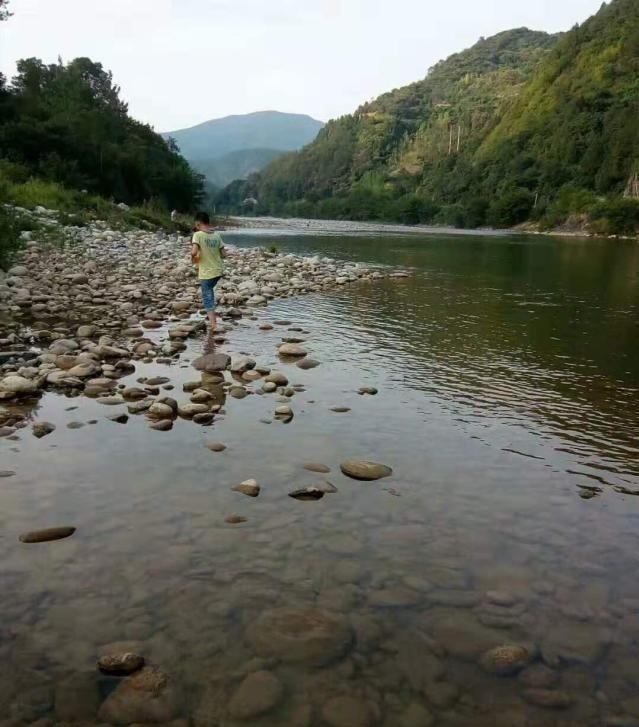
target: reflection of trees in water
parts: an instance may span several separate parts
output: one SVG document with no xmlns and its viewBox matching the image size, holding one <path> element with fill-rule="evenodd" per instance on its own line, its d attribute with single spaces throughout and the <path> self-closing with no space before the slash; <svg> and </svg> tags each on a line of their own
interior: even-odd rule
<svg viewBox="0 0 639 727">
<path fill-rule="evenodd" d="M 486 421 L 499 419 L 568 441 L 571 455 L 599 459 L 593 466 L 639 474 L 630 460 L 636 452 L 637 406 L 636 388 L 639 382 L 639 341 L 636 334 L 639 317 L 639 248 L 635 245 L 608 241 L 538 238 L 453 238 L 369 240 L 365 249 L 360 240 L 344 242 L 375 261 L 414 267 L 415 273 L 410 279 L 381 281 L 359 285 L 350 293 L 336 298 L 337 315 L 352 321 L 352 334 L 374 354 L 388 360 L 406 385 L 426 392 L 451 411 Z"/>
</svg>

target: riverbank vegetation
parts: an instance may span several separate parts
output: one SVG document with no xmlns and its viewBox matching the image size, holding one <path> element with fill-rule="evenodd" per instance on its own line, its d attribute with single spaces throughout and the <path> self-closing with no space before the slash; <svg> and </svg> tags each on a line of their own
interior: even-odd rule
<svg viewBox="0 0 639 727">
<path fill-rule="evenodd" d="M 634 234 L 639 228 L 639 126 L 639 5 L 633 0 L 613 0 L 588 21 L 565 34 L 553 35 L 518 29 L 480 40 L 476 45 L 437 64 L 423 81 L 387 93 L 348 116 L 329 122 L 314 142 L 299 152 L 284 156 L 245 182 L 235 182 L 220 193 L 216 202 L 225 211 L 246 212 L 245 199 L 257 199 L 254 213 L 329 218 L 369 219 L 475 227 L 509 227 L 528 222 L 539 228 L 585 229 L 600 234 Z"/>
</svg>

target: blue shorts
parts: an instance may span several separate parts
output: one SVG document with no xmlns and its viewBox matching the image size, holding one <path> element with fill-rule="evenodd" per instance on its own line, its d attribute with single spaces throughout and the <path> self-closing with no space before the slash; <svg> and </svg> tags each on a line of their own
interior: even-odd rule
<svg viewBox="0 0 639 727">
<path fill-rule="evenodd" d="M 202 296 L 203 306 L 207 312 L 215 310 L 216 303 L 215 302 L 214 288 L 220 279 L 219 277 L 208 279 L 204 279 L 200 280 Z"/>
</svg>

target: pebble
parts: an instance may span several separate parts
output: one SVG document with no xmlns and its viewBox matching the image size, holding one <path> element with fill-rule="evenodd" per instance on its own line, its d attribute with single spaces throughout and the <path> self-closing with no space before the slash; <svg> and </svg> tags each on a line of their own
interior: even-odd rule
<svg viewBox="0 0 639 727">
<path fill-rule="evenodd" d="M 346 413 L 350 411 L 351 411 L 350 407 L 342 406 L 334 406 L 329 409 L 332 411 L 338 413 Z"/>
<path fill-rule="evenodd" d="M 246 495 L 252 497 L 258 497 L 261 488 L 255 479 L 244 480 L 242 483 L 232 486 L 232 490 Z"/>
<path fill-rule="evenodd" d="M 314 359 L 308 358 L 310 357 L 306 357 L 301 360 L 296 362 L 297 367 L 303 370 L 310 370 L 315 368 L 319 366 L 320 362 Z"/>
<path fill-rule="evenodd" d="M 247 522 L 247 518 L 243 516 L 233 515 L 228 515 L 230 516 L 225 517 L 225 522 L 229 524 L 240 524 L 246 522 Z"/>
<path fill-rule="evenodd" d="M 19 540 L 24 543 L 37 543 L 48 542 L 68 538 L 76 532 L 76 528 L 71 526 L 59 526 L 50 528 L 32 531 L 20 535 Z"/>
<path fill-rule="evenodd" d="M 525 647 L 520 645 L 506 644 L 486 651 L 480 658 L 480 663 L 483 668 L 490 673 L 501 676 L 509 676 L 515 674 L 520 671 L 532 661 L 532 653 Z"/>
<path fill-rule="evenodd" d="M 299 358 L 307 356 L 308 352 L 305 348 L 298 344 L 284 343 L 278 347 L 278 353 L 283 356 L 288 357 L 299 357 Z"/>
<path fill-rule="evenodd" d="M 0 470 L 0 478 L 8 478 L 16 475 L 15 471 L 9 470 Z"/>
<path fill-rule="evenodd" d="M 153 422 L 149 425 L 152 430 L 165 432 L 172 430 L 173 426 L 173 419 L 162 419 L 161 420 Z"/>
<path fill-rule="evenodd" d="M 330 468 L 326 465 L 319 463 L 312 462 L 308 462 L 303 465 L 303 468 L 309 471 L 317 473 L 323 473 L 325 474 L 331 472 Z"/>
<path fill-rule="evenodd" d="M 364 386 L 359 388 L 358 393 L 361 395 L 376 395 L 378 392 L 377 388 L 370 386 Z"/>
<path fill-rule="evenodd" d="M 340 467 L 343 474 L 354 479 L 366 481 L 372 481 L 387 477 L 392 475 L 392 469 L 385 465 L 365 460 L 349 460 L 342 463 Z"/>
<path fill-rule="evenodd" d="M 107 416 L 108 419 L 116 423 L 123 424 L 127 423 L 129 418 L 128 414 L 124 413 L 118 413 L 120 414 L 115 414 Z"/>
<path fill-rule="evenodd" d="M 112 653 L 101 656 L 98 661 L 98 669 L 103 673 L 114 676 L 123 676 L 128 675 L 142 668 L 146 662 L 143 656 L 130 652 L 124 652 L 122 653 Z"/>
<path fill-rule="evenodd" d="M 55 431 L 56 427 L 52 423 L 48 422 L 37 422 L 32 425 L 32 429 L 33 435 L 37 438 L 41 438 Z"/>
<path fill-rule="evenodd" d="M 223 444 L 218 442 L 210 442 L 212 443 L 207 443 L 205 446 L 210 450 L 214 452 L 221 452 L 227 449 L 226 445 Z"/>
</svg>

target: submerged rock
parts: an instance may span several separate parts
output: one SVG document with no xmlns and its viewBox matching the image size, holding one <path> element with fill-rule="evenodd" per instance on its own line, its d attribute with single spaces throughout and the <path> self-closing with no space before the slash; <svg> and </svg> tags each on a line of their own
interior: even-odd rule
<svg viewBox="0 0 639 727">
<path fill-rule="evenodd" d="M 352 696 L 345 695 L 332 698 L 323 705 L 322 712 L 322 717 L 325 723 L 331 727 L 368 727 L 374 723 L 374 714 L 372 706 L 367 702 L 363 700 Z"/>
<path fill-rule="evenodd" d="M 246 517 L 237 515 L 230 515 L 225 517 L 225 522 L 229 524 L 239 524 L 247 522 L 248 519 Z"/>
<path fill-rule="evenodd" d="M 246 635 L 249 642 L 258 654 L 279 659 L 288 663 L 298 663 L 310 666 L 324 666 L 341 657 L 351 648 L 353 640 L 353 632 L 349 622 L 344 616 L 312 607 L 302 608 L 282 607 L 264 611 L 248 628 Z"/>
<path fill-rule="evenodd" d="M 229 713 L 234 719 L 245 720 L 255 718 L 272 710 L 281 702 L 283 695 L 283 688 L 279 680 L 273 673 L 264 670 L 249 674 L 240 685 L 231 698 L 229 705 Z"/>
<path fill-rule="evenodd" d="M 392 474 L 392 469 L 388 466 L 370 461 L 362 460 L 351 460 L 341 463 L 340 468 L 343 474 L 354 479 L 366 481 L 372 481 L 387 477 Z"/>
<path fill-rule="evenodd" d="M 303 464 L 303 468 L 309 471 L 317 473 L 328 473 L 332 470 L 326 465 L 319 463 L 311 462 Z"/>
<path fill-rule="evenodd" d="M 518 645 L 506 644 L 486 651 L 481 657 L 480 662 L 482 667 L 489 672 L 501 676 L 512 675 L 520 671 L 532 661 L 532 654 L 526 647 Z"/>
<path fill-rule="evenodd" d="M 125 652 L 121 653 L 105 654 L 98 659 L 98 667 L 100 671 L 106 674 L 114 676 L 123 676 L 128 675 L 140 669 L 144 666 L 145 660 L 143 656 L 130 652 Z"/>
<path fill-rule="evenodd" d="M 168 675 L 156 667 L 146 666 L 132 675 L 124 679 L 119 685 L 104 701 L 97 715 L 101 721 L 117 725 L 128 725 L 134 723 L 163 723 L 178 716 L 181 705 L 178 689 Z"/>
<path fill-rule="evenodd" d="M 76 530 L 76 528 L 72 526 L 61 526 L 57 527 L 49 528 L 34 531 L 30 531 L 21 535 L 18 539 L 24 543 L 37 543 L 48 542 L 67 538 L 74 534 Z"/>
</svg>

